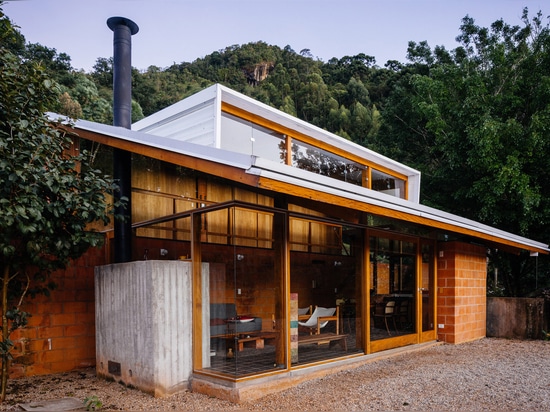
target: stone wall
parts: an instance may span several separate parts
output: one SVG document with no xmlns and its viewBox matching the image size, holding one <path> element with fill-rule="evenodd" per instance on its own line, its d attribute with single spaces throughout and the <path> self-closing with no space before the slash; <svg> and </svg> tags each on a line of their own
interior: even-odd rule
<svg viewBox="0 0 550 412">
<path fill-rule="evenodd" d="M 523 298 L 501 297 L 489 297 L 487 300 L 487 336 L 492 337 L 515 339 L 543 339 L 543 331 L 549 332 L 548 311 L 547 304 L 544 298 Z"/>
</svg>

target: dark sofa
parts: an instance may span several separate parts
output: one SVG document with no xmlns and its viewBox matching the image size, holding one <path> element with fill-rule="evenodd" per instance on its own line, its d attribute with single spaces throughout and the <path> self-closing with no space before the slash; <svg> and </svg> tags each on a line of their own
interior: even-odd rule
<svg viewBox="0 0 550 412">
<path fill-rule="evenodd" d="M 229 303 L 210 303 L 210 336 L 214 336 L 228 334 L 254 332 L 261 331 L 262 327 L 262 319 L 258 317 L 240 316 L 238 319 L 237 316 L 235 304 Z"/>
</svg>

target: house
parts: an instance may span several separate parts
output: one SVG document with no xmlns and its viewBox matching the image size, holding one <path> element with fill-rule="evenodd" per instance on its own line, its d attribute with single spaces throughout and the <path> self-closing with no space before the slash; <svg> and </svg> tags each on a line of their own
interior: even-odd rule
<svg viewBox="0 0 550 412">
<path fill-rule="evenodd" d="M 216 84 L 134 124 L 132 130 L 78 120 L 73 128 L 82 143 L 132 152 L 132 261 L 113 264 L 113 230 L 105 230 L 105 249 L 92 251 L 80 267 L 87 275 L 85 305 L 77 305 L 70 294 L 66 303 L 51 302 L 61 313 L 54 319 L 40 316 L 20 340 L 35 350 L 34 372 L 55 371 L 94 363 L 90 351 L 94 349 L 97 373 L 162 397 L 186 388 L 236 401 L 253 398 L 326 372 L 357 366 L 380 352 L 441 341 L 455 344 L 485 337 L 487 250 L 489 246 L 512 251 L 549 252 L 547 245 L 419 204 L 420 172 L 229 89 Z M 65 338 L 76 315 L 68 312 L 76 308 L 84 312 L 77 318 L 86 319 L 86 333 Z M 90 297 L 95 267 L 95 344 L 90 344 Z M 88 342 L 78 350 L 63 350 L 58 361 L 51 362 L 57 343 L 77 346 L 80 338 Z M 316 307 L 330 309 L 317 321 L 313 315 Z M 33 372 L 20 367 L 20 374 Z"/>
</svg>

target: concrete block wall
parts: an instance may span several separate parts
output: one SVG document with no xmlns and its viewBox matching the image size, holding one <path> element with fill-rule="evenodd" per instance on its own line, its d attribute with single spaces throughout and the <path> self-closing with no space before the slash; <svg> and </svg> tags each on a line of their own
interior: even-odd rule
<svg viewBox="0 0 550 412">
<path fill-rule="evenodd" d="M 437 313 L 438 339 L 445 342 L 457 344 L 482 338 L 486 336 L 486 274 L 487 267 L 486 248 L 482 246 L 456 242 L 446 242 L 439 245 L 438 255 L 437 282 Z"/>
<path fill-rule="evenodd" d="M 10 370 L 10 377 L 13 378 L 62 372 L 95 365 L 95 330 L 94 287 L 94 267 L 105 264 L 105 254 L 103 249 L 91 248 L 80 258 L 72 262 L 66 270 L 52 273 L 51 279 L 57 286 L 48 297 L 41 295 L 34 298 L 28 297 L 22 309 L 32 314 L 25 328 L 14 331 L 11 337 L 15 345 Z"/>
</svg>

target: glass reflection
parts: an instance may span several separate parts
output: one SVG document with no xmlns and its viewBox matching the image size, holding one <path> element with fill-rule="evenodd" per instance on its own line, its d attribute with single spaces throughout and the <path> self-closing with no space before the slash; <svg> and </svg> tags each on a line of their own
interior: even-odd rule
<svg viewBox="0 0 550 412">
<path fill-rule="evenodd" d="M 412 333 L 416 331 L 415 312 L 416 258 L 416 243 L 381 237 L 370 237 L 370 260 L 371 282 L 370 288 L 371 340 L 375 340 Z"/>
</svg>

